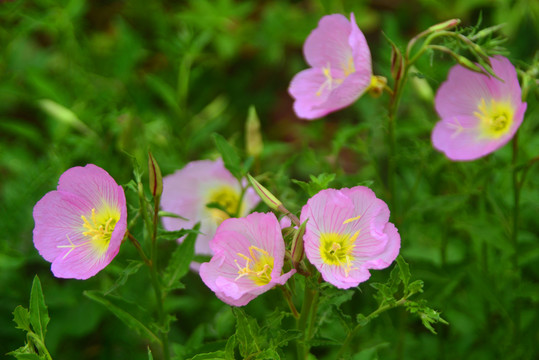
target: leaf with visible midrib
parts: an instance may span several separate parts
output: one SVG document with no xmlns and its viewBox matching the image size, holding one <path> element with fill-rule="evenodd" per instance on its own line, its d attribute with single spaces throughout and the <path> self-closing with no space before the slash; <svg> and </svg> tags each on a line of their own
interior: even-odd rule
<svg viewBox="0 0 539 360">
<path fill-rule="evenodd" d="M 32 287 L 31 291 L 30 302 L 30 322 L 35 333 L 44 341 L 46 330 L 47 325 L 50 319 L 47 308 L 44 298 L 40 281 L 37 275 L 34 278 Z"/>
<path fill-rule="evenodd" d="M 198 235 L 200 227 L 200 223 L 197 223 L 193 229 L 176 249 L 170 259 L 164 274 L 164 284 L 167 289 L 171 288 L 188 272 L 190 263 L 192 262 L 194 255 L 194 250 L 196 239 Z"/>
</svg>

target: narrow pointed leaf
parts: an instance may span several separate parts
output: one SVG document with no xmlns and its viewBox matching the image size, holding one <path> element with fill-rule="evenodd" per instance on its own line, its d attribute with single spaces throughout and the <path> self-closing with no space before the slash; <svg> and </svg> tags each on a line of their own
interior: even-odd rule
<svg viewBox="0 0 539 360">
<path fill-rule="evenodd" d="M 30 322 L 35 333 L 44 341 L 47 325 L 50 320 L 46 304 L 44 298 L 40 281 L 37 275 L 34 278 L 30 298 Z"/>
<path fill-rule="evenodd" d="M 200 223 L 197 223 L 193 229 L 176 249 L 172 255 L 167 266 L 164 276 L 164 284 L 166 288 L 170 288 L 184 276 L 188 272 L 190 263 L 193 261 L 194 253 L 194 248 L 199 229 L 200 229 Z"/>
</svg>

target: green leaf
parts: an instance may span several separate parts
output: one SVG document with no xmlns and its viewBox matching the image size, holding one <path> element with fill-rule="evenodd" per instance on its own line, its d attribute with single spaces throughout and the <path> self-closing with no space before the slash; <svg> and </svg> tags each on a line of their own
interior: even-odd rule
<svg viewBox="0 0 539 360">
<path fill-rule="evenodd" d="M 191 360 L 210 360 L 214 359 L 217 360 L 222 359 L 226 359 L 225 355 L 225 351 L 221 350 L 209 353 L 199 354 L 191 358 Z"/>
<path fill-rule="evenodd" d="M 239 346 L 240 354 L 245 358 L 252 354 L 260 352 L 265 346 L 264 342 L 260 335 L 260 328 L 256 320 L 248 315 L 240 308 L 232 308 L 233 312 L 236 318 L 236 339 Z"/>
<path fill-rule="evenodd" d="M 158 214 L 159 217 L 165 217 L 178 218 L 186 221 L 190 220 L 186 218 L 174 213 L 165 211 L 159 211 Z"/>
<path fill-rule="evenodd" d="M 164 274 L 164 286 L 167 288 L 171 288 L 177 282 L 186 275 L 189 270 L 189 266 L 193 259 L 195 242 L 199 232 L 200 227 L 200 223 L 197 223 L 189 234 L 175 250 L 170 259 Z"/>
<path fill-rule="evenodd" d="M 358 314 L 356 317 L 356 322 L 357 320 L 358 325 L 363 327 L 367 325 L 370 321 L 371 320 L 362 314 Z"/>
<path fill-rule="evenodd" d="M 328 188 L 330 183 L 336 178 L 336 174 L 332 174 L 322 173 L 316 177 L 310 174 L 310 182 L 307 183 L 299 180 L 292 179 L 292 181 L 301 187 L 309 196 L 313 196 L 320 191 Z"/>
<path fill-rule="evenodd" d="M 225 166 L 240 182 L 243 176 L 242 172 L 241 159 L 236 149 L 231 145 L 228 142 L 224 137 L 217 133 L 213 133 L 213 138 L 217 148 L 222 157 Z"/>
<path fill-rule="evenodd" d="M 13 313 L 14 317 L 13 321 L 17 324 L 16 328 L 21 329 L 27 331 L 31 331 L 30 326 L 30 315 L 29 310 L 20 305 L 15 308 L 15 309 Z"/>
<path fill-rule="evenodd" d="M 409 266 L 406 262 L 403 257 L 399 255 L 396 260 L 400 271 L 400 277 L 402 281 L 404 286 L 404 290 L 405 294 L 409 294 L 408 287 L 409 281 L 411 276 Z"/>
<path fill-rule="evenodd" d="M 230 336 L 226 344 L 225 351 L 225 359 L 228 360 L 235 360 L 234 350 L 236 346 L 236 339 L 235 335 L 231 335 L 233 336 Z"/>
<path fill-rule="evenodd" d="M 193 234 L 197 235 L 200 233 L 198 230 L 192 229 L 180 229 L 182 230 L 173 231 L 169 231 L 159 230 L 158 234 L 158 238 L 161 239 L 169 241 L 175 241 L 184 236 L 188 234 Z"/>
<path fill-rule="evenodd" d="M 148 360 L 153 360 L 153 355 L 151 350 L 149 346 L 148 347 Z"/>
<path fill-rule="evenodd" d="M 115 290 L 119 287 L 124 285 L 126 282 L 129 276 L 134 274 L 138 272 L 138 271 L 144 264 L 144 262 L 140 261 L 128 260 L 129 262 L 128 266 L 124 269 L 123 270 L 113 286 L 103 294 L 106 296 Z"/>
<path fill-rule="evenodd" d="M 34 353 L 30 353 L 22 352 L 25 347 L 24 347 L 17 350 L 7 353 L 7 355 L 10 355 L 15 357 L 16 359 L 21 360 L 42 360 L 46 359 L 45 356 L 40 357 L 40 356 Z"/>
<path fill-rule="evenodd" d="M 125 306 L 125 301 L 122 301 L 113 297 L 106 297 L 98 291 L 84 291 L 83 294 L 89 298 L 103 305 L 130 328 L 136 331 L 137 333 L 153 342 L 161 345 L 161 342 L 158 336 L 141 320 L 128 311 L 124 310 Z"/>
<path fill-rule="evenodd" d="M 40 281 L 37 275 L 34 278 L 30 298 L 30 305 L 29 309 L 30 317 L 30 322 L 35 333 L 44 341 L 47 325 L 50 319 L 48 313 L 44 298 Z"/>
</svg>

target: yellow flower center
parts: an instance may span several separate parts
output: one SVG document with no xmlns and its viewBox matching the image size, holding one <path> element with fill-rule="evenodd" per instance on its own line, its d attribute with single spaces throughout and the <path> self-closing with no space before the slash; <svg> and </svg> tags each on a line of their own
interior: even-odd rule
<svg viewBox="0 0 539 360">
<path fill-rule="evenodd" d="M 266 251 L 255 246 L 249 246 L 249 253 L 250 257 L 240 253 L 237 253 L 238 256 L 245 260 L 245 266 L 241 267 L 238 262 L 238 260 L 234 260 L 238 268 L 238 275 L 236 280 L 246 276 L 258 286 L 267 285 L 271 280 L 271 274 L 273 270 L 274 262 L 274 258 Z"/>
<path fill-rule="evenodd" d="M 350 271 L 356 269 L 352 267 L 352 262 L 354 259 L 353 254 L 353 250 L 355 246 L 355 242 L 360 232 L 358 229 L 354 234 L 328 233 L 321 233 L 320 238 L 320 254 L 323 262 L 329 265 L 343 266 L 347 277 Z M 359 220 L 361 216 L 357 216 L 344 221 L 343 225 Z"/>
<path fill-rule="evenodd" d="M 514 111 L 509 102 L 499 102 L 493 99 L 488 104 L 483 97 L 478 107 L 478 111 L 474 112 L 474 114 L 481 122 L 481 127 L 485 136 L 492 138 L 498 138 L 506 133 L 510 130 L 513 121 Z"/>
<path fill-rule="evenodd" d="M 107 250 L 116 224 L 120 218 L 120 212 L 109 208 L 107 208 L 97 213 L 96 212 L 95 208 L 92 208 L 91 217 L 89 221 L 84 215 L 81 215 L 82 222 L 82 228 L 86 230 L 81 233 L 89 240 L 75 245 L 67 235 L 69 245 L 58 245 L 57 248 L 69 248 L 69 251 L 63 256 L 66 257 L 76 248 L 89 244 L 93 247 L 93 252 L 97 254 L 97 256 L 102 256 Z"/>
<path fill-rule="evenodd" d="M 239 195 L 237 191 L 233 188 L 229 186 L 223 186 L 218 188 L 211 192 L 207 203 L 215 203 L 222 207 L 225 211 L 216 208 L 212 208 L 208 209 L 212 217 L 218 225 L 230 217 L 229 214 L 234 214 L 237 212 L 239 203 Z M 240 213 L 244 209 L 239 209 Z"/>
<path fill-rule="evenodd" d="M 322 68 L 323 74 L 326 79 L 322 85 L 321 85 L 316 93 L 317 96 L 321 96 L 322 92 L 327 88 L 330 92 L 335 87 L 341 84 L 345 78 L 356 71 L 353 59 L 351 55 L 347 59 L 347 63 L 342 63 L 340 67 L 344 74 L 344 78 L 334 78 L 331 74 L 331 64 L 328 62 L 327 66 Z"/>
</svg>

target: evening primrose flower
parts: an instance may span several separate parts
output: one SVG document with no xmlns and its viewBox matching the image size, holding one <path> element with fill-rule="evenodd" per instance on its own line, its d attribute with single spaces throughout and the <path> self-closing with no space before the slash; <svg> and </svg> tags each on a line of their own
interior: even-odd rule
<svg viewBox="0 0 539 360">
<path fill-rule="evenodd" d="M 232 306 L 243 306 L 259 295 L 269 290 L 278 284 L 282 285 L 295 273 L 295 269 L 281 275 L 285 254 L 285 246 L 279 222 L 273 213 L 253 213 L 243 218 L 231 218 L 224 221 L 218 228 L 215 235 L 211 241 L 210 246 L 214 254 L 210 262 L 201 264 L 200 275 L 204 283 L 223 301 Z"/>
<path fill-rule="evenodd" d="M 301 214 L 301 222 L 308 220 L 304 240 L 305 253 L 308 259 L 320 272 L 324 280 L 339 288 L 344 289 L 356 286 L 370 277 L 369 269 L 382 269 L 388 267 L 397 257 L 400 247 L 400 236 L 394 225 L 388 222 L 389 216 L 389 210 L 385 202 L 377 198 L 372 190 L 363 186 L 357 186 L 352 188 L 322 190 L 311 198 L 303 208 Z"/>
<path fill-rule="evenodd" d="M 299 118 L 308 119 L 315 119 L 350 105 L 358 99 L 377 78 L 372 76 L 371 55 L 365 37 L 358 27 L 352 12 L 350 21 L 344 16 L 340 14 L 327 15 L 320 20 L 317 28 L 310 33 L 304 44 L 303 50 L 306 61 L 312 67 L 299 73 L 292 79 L 289 89 L 290 95 L 295 99 L 294 110 Z"/>
<path fill-rule="evenodd" d="M 465 161 L 477 159 L 494 151 L 506 144 L 514 135 L 522 122 L 527 104 L 521 101 L 521 90 L 514 67 L 507 58 L 500 56 L 490 58 L 493 72 L 502 80 L 479 73 L 474 72 L 459 65 L 454 66 L 449 73 L 447 81 L 442 84 L 437 93 L 435 100 L 436 110 L 442 119 L 436 125 L 432 133 L 432 141 L 435 148 L 445 153 L 448 158 L 455 161 Z"/>
<path fill-rule="evenodd" d="M 48 193 L 38 201 L 33 210 L 35 225 L 33 233 L 33 241 L 36 248 L 47 261 L 52 262 L 51 269 L 55 277 L 64 278 L 86 279 L 93 276 L 109 264 L 117 254 L 127 229 L 127 218 L 126 201 L 124 191 L 105 170 L 89 163 L 84 167 L 74 167 L 63 173 L 59 180 L 57 190 Z"/>
<path fill-rule="evenodd" d="M 241 187 L 238 181 L 225 167 L 222 160 L 218 159 L 214 161 L 208 160 L 193 161 L 174 173 L 163 178 L 163 192 L 161 200 L 162 210 L 180 215 L 185 219 L 169 217 L 163 217 L 163 224 L 166 230 L 173 231 L 185 228 L 192 228 L 196 223 L 201 222 L 200 232 L 195 243 L 195 253 L 201 255 L 213 255 L 209 243 L 215 233 L 217 226 L 231 215 L 245 216 L 257 205 L 260 200 L 252 188 L 247 189 L 241 202 Z M 216 208 L 209 208 L 206 204 L 217 204 L 226 211 Z"/>
</svg>

